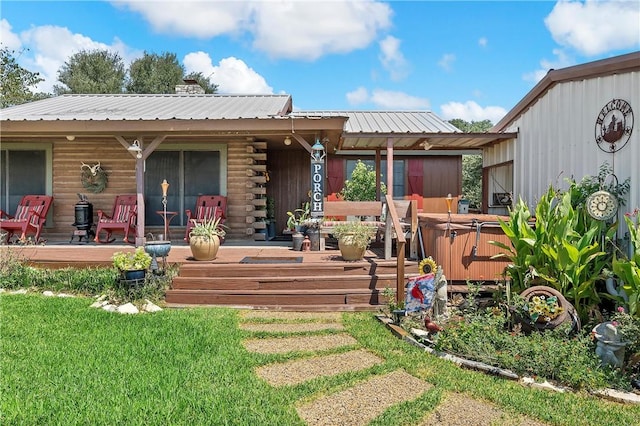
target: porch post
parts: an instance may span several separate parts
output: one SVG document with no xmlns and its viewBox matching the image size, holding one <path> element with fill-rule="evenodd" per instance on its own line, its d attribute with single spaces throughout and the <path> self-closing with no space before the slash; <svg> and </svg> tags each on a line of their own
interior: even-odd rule
<svg viewBox="0 0 640 426">
<path fill-rule="evenodd" d="M 389 197 L 393 198 L 393 143 L 394 139 L 390 137 L 387 140 L 387 183 L 386 181 L 387 189 L 387 193 Z"/>
<path fill-rule="evenodd" d="M 145 216 L 144 193 L 144 158 L 136 158 L 136 182 L 137 204 L 137 227 L 135 243 L 136 247 L 145 245 L 144 229 L 145 231 Z"/>
<path fill-rule="evenodd" d="M 383 198 L 381 192 L 381 172 L 380 168 L 381 158 L 381 150 L 378 148 L 376 148 L 375 155 L 375 162 L 376 180 L 375 185 L 376 183 L 376 200 L 381 201 L 382 201 Z"/>
</svg>

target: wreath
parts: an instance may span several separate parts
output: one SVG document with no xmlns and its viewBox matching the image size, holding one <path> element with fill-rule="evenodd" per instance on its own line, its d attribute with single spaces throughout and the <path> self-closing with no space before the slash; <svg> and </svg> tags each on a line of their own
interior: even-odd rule
<svg viewBox="0 0 640 426">
<path fill-rule="evenodd" d="M 89 168 L 82 170 L 81 178 L 81 182 L 84 188 L 88 190 L 93 193 L 98 193 L 102 192 L 106 188 L 108 180 L 108 176 L 106 171 L 99 167 L 99 165 L 92 170 Z"/>
</svg>

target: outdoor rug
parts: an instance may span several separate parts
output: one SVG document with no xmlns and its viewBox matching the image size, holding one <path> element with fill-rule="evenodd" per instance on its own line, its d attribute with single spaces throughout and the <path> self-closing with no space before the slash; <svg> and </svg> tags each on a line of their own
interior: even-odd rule
<svg viewBox="0 0 640 426">
<path fill-rule="evenodd" d="M 260 256 L 254 257 L 249 256 L 244 258 L 239 262 L 242 264 L 267 264 L 290 263 L 301 263 L 303 258 L 301 257 L 258 257 Z"/>
</svg>

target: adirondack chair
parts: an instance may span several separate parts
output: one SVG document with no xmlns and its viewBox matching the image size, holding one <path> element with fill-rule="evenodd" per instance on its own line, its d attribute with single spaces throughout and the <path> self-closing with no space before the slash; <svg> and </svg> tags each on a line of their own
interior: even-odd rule
<svg viewBox="0 0 640 426">
<path fill-rule="evenodd" d="M 130 243 L 135 243 L 137 216 L 137 196 L 134 194 L 120 195 L 116 196 L 111 216 L 100 210 L 97 211 L 97 226 L 94 241 L 98 243 L 111 243 L 115 241 L 115 238 L 112 238 L 112 233 L 115 231 L 124 233 L 123 241 Z M 100 239 L 100 232 L 106 232 L 106 239 Z M 134 239 L 130 241 L 130 236 Z"/>
<path fill-rule="evenodd" d="M 221 218 L 220 223 L 224 223 L 226 216 L 227 199 L 225 196 L 215 195 L 202 195 L 197 198 L 195 210 L 193 212 L 189 209 L 185 210 L 187 218 L 186 230 L 184 240 L 189 242 L 189 234 L 194 225 L 193 219 L 198 223 L 216 218 Z"/>
<path fill-rule="evenodd" d="M 39 244 L 42 230 L 46 221 L 47 214 L 53 200 L 53 196 L 41 195 L 26 195 L 21 200 L 16 209 L 16 213 L 12 216 L 0 209 L 0 228 L 8 233 L 6 242 L 10 242 L 15 232 L 20 230 L 20 241 L 25 241 L 28 233 L 35 232 L 34 241 Z"/>
</svg>

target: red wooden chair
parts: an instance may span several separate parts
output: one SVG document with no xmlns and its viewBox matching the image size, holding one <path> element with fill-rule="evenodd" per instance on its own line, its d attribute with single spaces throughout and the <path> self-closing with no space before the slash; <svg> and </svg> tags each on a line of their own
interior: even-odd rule
<svg viewBox="0 0 640 426">
<path fill-rule="evenodd" d="M 223 224 L 226 218 L 227 198 L 226 196 L 214 195 L 202 195 L 198 197 L 195 210 L 193 212 L 189 209 L 185 210 L 187 218 L 186 230 L 184 240 L 189 242 L 189 234 L 194 225 L 193 219 L 198 223 L 208 220 L 209 221 L 215 218 L 221 218 L 220 223 Z"/>
<path fill-rule="evenodd" d="M 34 232 L 35 236 L 34 238 L 36 243 L 40 243 L 40 236 L 45 223 L 47 214 L 53 200 L 53 196 L 41 195 L 26 195 L 21 200 L 16 209 L 16 214 L 12 216 L 0 209 L 0 229 L 4 230 L 8 233 L 6 242 L 9 242 L 16 231 L 21 231 L 20 241 L 25 241 L 27 233 Z"/>
<path fill-rule="evenodd" d="M 110 243 L 116 240 L 110 236 L 115 231 L 124 233 L 123 241 L 130 243 L 135 243 L 137 216 L 137 196 L 134 194 L 120 195 L 116 196 L 112 213 L 110 216 L 105 213 L 101 210 L 97 210 L 97 220 L 98 218 L 96 233 L 94 241 L 98 243 Z M 106 239 L 100 239 L 100 232 L 104 231 L 106 234 Z M 133 241 L 130 241 L 130 234 L 133 238 Z"/>
</svg>

